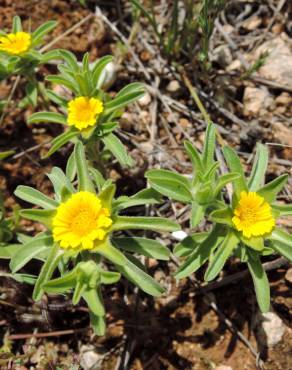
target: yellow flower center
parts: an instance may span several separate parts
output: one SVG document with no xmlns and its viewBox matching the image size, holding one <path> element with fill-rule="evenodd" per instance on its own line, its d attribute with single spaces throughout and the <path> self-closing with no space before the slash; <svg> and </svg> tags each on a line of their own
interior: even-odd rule
<svg viewBox="0 0 292 370">
<path fill-rule="evenodd" d="M 31 46 L 31 36 L 29 33 L 23 32 L 17 32 L 15 33 L 11 33 L 0 37 L 0 50 L 12 55 L 20 55 L 28 51 Z"/>
<path fill-rule="evenodd" d="M 109 209 L 103 207 L 99 198 L 93 193 L 82 191 L 72 195 L 70 199 L 63 203 L 57 208 L 57 212 L 53 220 L 53 237 L 55 241 L 59 243 L 62 248 L 69 249 L 91 249 L 95 247 L 95 242 L 103 240 L 108 232 L 112 222 Z"/>
<path fill-rule="evenodd" d="M 67 123 L 72 126 L 75 126 L 77 129 L 82 130 L 95 125 L 98 117 L 103 111 L 103 104 L 101 100 L 94 98 L 90 98 L 81 96 L 83 97 L 78 97 L 72 100 L 68 104 L 68 114 Z"/>
<path fill-rule="evenodd" d="M 272 214 L 270 205 L 266 202 L 264 198 L 260 196 L 255 192 L 241 192 L 239 202 L 237 206 L 234 211 L 234 215 L 232 221 L 238 231 L 241 231 L 244 237 L 248 238 L 260 236 L 271 232 L 275 225 L 275 220 Z"/>
</svg>

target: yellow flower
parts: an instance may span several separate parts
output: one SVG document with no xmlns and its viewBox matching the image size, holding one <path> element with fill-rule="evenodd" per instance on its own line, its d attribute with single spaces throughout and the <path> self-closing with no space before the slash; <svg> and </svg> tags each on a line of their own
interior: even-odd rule
<svg viewBox="0 0 292 370">
<path fill-rule="evenodd" d="M 237 230 L 242 232 L 243 236 L 247 238 L 262 236 L 263 235 L 271 232 L 275 225 L 275 220 L 272 214 L 270 205 L 266 202 L 264 198 L 260 196 L 255 192 L 247 192 L 243 191 L 240 195 L 240 199 L 238 204 L 234 211 L 234 215 L 232 220 Z"/>
<path fill-rule="evenodd" d="M 17 32 L 15 33 L 11 33 L 0 37 L 0 50 L 12 55 L 20 55 L 28 51 L 31 46 L 31 36 L 29 33 L 23 32 Z"/>
<path fill-rule="evenodd" d="M 57 208 L 57 212 L 53 220 L 53 235 L 54 241 L 58 242 L 62 248 L 69 249 L 92 249 L 95 245 L 95 241 L 102 241 L 105 237 L 112 222 L 109 209 L 102 207 L 101 200 L 94 194 L 86 191 L 82 191 L 72 195 L 67 201 L 63 203 Z"/>
<path fill-rule="evenodd" d="M 68 104 L 68 117 L 67 121 L 69 125 L 74 126 L 78 129 L 81 130 L 85 129 L 91 126 L 95 125 L 98 115 L 103 112 L 103 104 L 101 100 L 94 98 L 90 98 L 81 96 L 83 97 L 78 97 L 72 100 Z"/>
</svg>

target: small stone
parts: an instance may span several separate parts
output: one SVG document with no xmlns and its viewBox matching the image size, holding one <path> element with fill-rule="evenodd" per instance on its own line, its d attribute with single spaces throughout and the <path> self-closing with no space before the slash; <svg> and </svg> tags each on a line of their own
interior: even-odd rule
<svg viewBox="0 0 292 370">
<path fill-rule="evenodd" d="M 177 80 L 174 80 L 170 81 L 166 88 L 167 91 L 171 93 L 174 93 L 180 90 L 181 86 L 179 82 Z"/>
<path fill-rule="evenodd" d="M 232 63 L 233 59 L 230 49 L 227 45 L 221 45 L 217 47 L 214 49 L 212 57 L 210 61 L 218 63 L 221 67 L 226 67 L 230 65 Z"/>
<path fill-rule="evenodd" d="M 273 100 L 269 93 L 268 89 L 264 87 L 260 88 L 252 87 L 246 87 L 244 93 L 243 100 L 244 106 L 244 110 L 243 112 L 245 116 L 256 116 L 261 115 L 266 112 L 268 108 L 270 108 L 273 103 Z"/>
<path fill-rule="evenodd" d="M 292 268 L 289 268 L 286 273 L 285 275 L 285 279 L 288 284 L 292 285 Z"/>
<path fill-rule="evenodd" d="M 265 313 L 259 313 L 256 318 L 257 330 L 259 345 L 262 347 L 272 347 L 276 345 L 276 344 L 280 342 L 286 330 L 286 327 L 280 317 L 275 314 L 277 313 L 271 312 Z"/>
<path fill-rule="evenodd" d="M 263 19 L 257 16 L 253 16 L 247 19 L 242 23 L 242 27 L 246 29 L 247 30 L 251 31 L 257 28 L 261 25 Z"/>
<path fill-rule="evenodd" d="M 102 356 L 94 351 L 94 347 L 89 345 L 84 345 L 81 347 L 80 354 L 80 364 L 83 370 L 96 370 L 100 369 L 100 364 L 102 360 L 103 356 Z"/>
<path fill-rule="evenodd" d="M 232 367 L 224 365 L 220 365 L 216 367 L 215 370 L 233 370 Z"/>
<path fill-rule="evenodd" d="M 286 35 L 283 33 L 271 40 L 269 40 L 260 46 L 256 51 L 254 55 L 255 61 L 265 53 L 268 53 L 264 64 L 258 71 L 259 75 L 264 78 L 286 85 L 291 86 L 292 84 L 292 53 L 290 45 Z"/>
<path fill-rule="evenodd" d="M 142 107 L 148 106 L 151 102 L 151 97 L 149 93 L 147 92 L 139 99 L 138 100 L 138 104 Z"/>
<path fill-rule="evenodd" d="M 188 235 L 183 231 L 174 231 L 176 232 L 172 232 L 172 236 L 177 240 L 180 241 L 187 237 Z"/>
</svg>

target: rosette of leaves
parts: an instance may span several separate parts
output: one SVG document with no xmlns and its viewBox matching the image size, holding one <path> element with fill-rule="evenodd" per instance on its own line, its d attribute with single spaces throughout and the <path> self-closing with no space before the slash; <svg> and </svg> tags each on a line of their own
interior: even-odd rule
<svg viewBox="0 0 292 370">
<path fill-rule="evenodd" d="M 17 272 L 33 258 L 39 259 L 44 262 L 36 282 L 33 293 L 33 300 L 39 300 L 45 292 L 52 292 L 57 293 L 73 291 L 73 303 L 77 304 L 82 296 L 87 303 L 89 308 L 92 326 L 97 334 L 103 334 L 104 328 L 105 311 L 103 306 L 101 292 L 101 285 L 117 282 L 121 274 L 145 292 L 154 296 L 160 295 L 164 290 L 152 277 L 148 275 L 145 268 L 134 254 L 138 254 L 157 259 L 165 260 L 169 259 L 169 250 L 158 241 L 140 237 L 125 237 L 121 235 L 121 231 L 135 229 L 162 232 L 178 230 L 179 226 L 173 221 L 157 217 L 140 217 L 120 215 L 126 208 L 139 205 L 159 203 L 160 199 L 159 193 L 151 189 L 145 189 L 130 197 L 125 196 L 114 198 L 116 186 L 109 181 L 105 181 L 102 176 L 97 170 L 89 169 L 85 156 L 83 144 L 79 141 L 75 146 L 73 160 L 67 165 L 66 174 L 59 168 L 55 167 L 48 176 L 52 182 L 55 192 L 54 200 L 36 190 L 26 186 L 19 186 L 15 192 L 18 197 L 30 203 L 42 207 L 42 209 L 24 209 L 20 211 L 21 216 L 42 223 L 47 226 L 47 231 L 39 234 L 24 244 L 20 251 L 11 257 L 10 267 L 13 273 Z M 64 225 L 60 225 L 65 217 L 70 218 L 70 226 L 75 233 L 77 227 L 80 233 L 80 227 L 86 228 L 85 233 L 93 231 L 94 238 L 87 240 L 83 239 L 83 245 L 71 244 L 73 239 L 64 238 Z M 103 206 L 98 208 L 102 215 L 98 222 L 99 228 L 103 221 L 103 229 L 98 230 L 103 234 L 95 235 L 95 230 L 90 230 L 93 203 L 98 201 Z M 81 193 L 94 200 L 89 204 L 80 206 L 73 205 L 72 215 L 68 214 L 68 204 Z M 111 268 L 104 270 L 104 260 L 109 261 Z M 77 175 L 77 189 L 72 185 Z M 57 278 L 50 280 L 53 274 L 59 274 Z"/>
<path fill-rule="evenodd" d="M 39 84 L 35 77 L 35 69 L 38 65 L 46 63 L 51 60 L 59 57 L 57 50 L 53 50 L 46 52 L 42 52 L 39 48 L 44 42 L 43 38 L 51 31 L 54 29 L 57 23 L 56 21 L 49 21 L 42 24 L 34 31 L 30 33 L 23 31 L 21 19 L 18 15 L 13 18 L 12 30 L 11 33 L 5 33 L 2 29 L 0 32 L 0 59 L 0 80 L 4 79 L 11 75 L 24 75 L 28 82 L 25 87 L 26 96 L 20 103 L 21 108 L 29 103 L 36 107 L 37 101 L 38 91 L 40 88 Z"/>
<path fill-rule="evenodd" d="M 292 206 L 279 204 L 276 201 L 277 194 L 282 190 L 286 183 L 288 178 L 285 174 L 264 185 L 265 174 L 268 163 L 268 152 L 267 147 L 259 143 L 250 176 L 246 178 L 239 158 L 235 151 L 228 146 L 222 150 L 230 171 L 238 174 L 238 178 L 233 180 L 233 194 L 231 204 L 220 205 L 218 209 L 214 210 L 209 214 L 209 219 L 214 222 L 211 231 L 206 233 L 196 233 L 187 237 L 175 247 L 174 253 L 178 256 L 186 258 L 175 274 L 178 279 L 188 276 L 198 270 L 208 260 L 208 267 L 205 273 L 205 281 L 211 281 L 217 277 L 229 257 L 233 255 L 239 257 L 241 261 L 247 264 L 252 277 L 259 306 L 262 312 L 268 311 L 270 306 L 270 294 L 269 283 L 261 262 L 261 257 L 272 254 L 279 254 L 292 261 L 292 236 L 287 232 L 276 226 L 276 219 L 281 216 L 292 214 Z"/>
<path fill-rule="evenodd" d="M 117 119 L 121 116 L 124 107 L 144 95 L 144 86 L 140 83 L 131 83 L 118 92 L 113 99 L 103 89 L 106 73 L 106 66 L 113 61 L 113 56 L 104 56 L 94 63 L 90 64 L 88 52 L 84 55 L 82 63 L 78 63 L 75 55 L 67 50 L 61 50 L 60 55 L 65 63 L 58 65 L 59 75 L 46 76 L 46 80 L 56 84 L 62 85 L 71 91 L 74 96 L 89 99 L 94 99 L 100 103 L 102 107 L 100 114 L 96 115 L 95 123 L 84 129 L 79 129 L 72 125 L 68 126 L 68 109 L 69 101 L 50 90 L 46 92 L 51 101 L 58 105 L 62 113 L 50 112 L 38 112 L 31 115 L 28 120 L 29 123 L 50 122 L 64 125 L 67 129 L 53 140 L 51 148 L 47 154 L 48 157 L 68 142 L 77 138 L 81 138 L 94 157 L 100 157 L 100 148 L 97 146 L 100 141 L 103 145 L 103 149 L 112 153 L 115 158 L 124 166 L 130 166 L 134 163 L 119 138 L 113 133 L 118 127 L 118 123 Z"/>
<path fill-rule="evenodd" d="M 202 220 L 205 214 L 221 205 L 222 198 L 221 191 L 227 183 L 230 183 L 240 176 L 235 172 L 228 173 L 220 176 L 218 173 L 219 162 L 214 160 L 215 144 L 216 139 L 215 126 L 209 123 L 206 132 L 203 151 L 201 154 L 188 140 L 184 144 L 186 151 L 192 163 L 193 171 L 191 178 L 189 178 L 173 171 L 167 170 L 154 169 L 147 171 L 145 176 L 148 180 L 151 187 L 163 195 L 177 201 L 191 205 L 191 213 L 190 224 L 191 228 L 195 228 Z"/>
</svg>

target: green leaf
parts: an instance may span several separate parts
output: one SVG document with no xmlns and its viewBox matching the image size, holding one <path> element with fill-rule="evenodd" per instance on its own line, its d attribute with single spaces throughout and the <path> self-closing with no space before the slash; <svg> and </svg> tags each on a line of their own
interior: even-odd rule
<svg viewBox="0 0 292 370">
<path fill-rule="evenodd" d="M 103 256 L 112 262 L 117 265 L 122 265 L 126 263 L 126 258 L 118 249 L 114 247 L 110 244 L 109 240 L 107 240 L 96 247 L 95 251 L 99 254 Z"/>
<path fill-rule="evenodd" d="M 59 52 L 62 58 L 67 64 L 73 72 L 79 72 L 80 70 L 76 56 L 71 52 L 69 50 L 61 49 Z"/>
<path fill-rule="evenodd" d="M 130 197 L 124 196 L 117 198 L 114 202 L 113 206 L 115 210 L 116 211 L 135 206 L 145 205 L 152 204 L 156 204 L 160 202 L 161 200 L 161 196 L 158 192 L 153 189 L 144 189 Z"/>
<path fill-rule="evenodd" d="M 222 241 L 225 236 L 226 235 L 222 236 L 222 228 L 216 224 L 207 237 L 202 241 L 200 245 L 197 246 L 197 243 L 194 244 L 194 251 L 178 269 L 175 274 L 176 279 L 181 279 L 185 277 L 189 276 L 200 268 L 207 260 L 213 251 Z M 190 243 L 193 241 L 190 239 L 185 240 L 181 243 Z"/>
<path fill-rule="evenodd" d="M 269 238 L 272 242 L 272 248 L 277 252 L 282 255 L 290 261 L 292 261 L 292 235 L 278 228 L 274 229 L 274 230 Z"/>
<path fill-rule="evenodd" d="M 48 33 L 56 27 L 57 23 L 56 21 L 49 21 L 44 23 L 35 30 L 32 34 L 32 39 L 33 45 L 35 45 L 42 41 L 42 38 Z"/>
<path fill-rule="evenodd" d="M 180 230 L 180 226 L 175 222 L 165 218 L 155 217 L 142 217 L 120 216 L 116 216 L 113 221 L 114 221 L 112 227 L 112 231 L 120 230 L 135 229 L 149 230 L 166 232 L 166 230 L 170 232 Z"/>
<path fill-rule="evenodd" d="M 64 187 L 66 188 L 68 193 L 74 193 L 74 188 L 70 181 L 61 169 L 57 167 L 53 167 L 51 171 L 51 173 L 47 174 L 48 178 L 49 178 L 53 185 L 56 196 L 57 201 L 61 201 L 62 199 L 62 194 Z"/>
<path fill-rule="evenodd" d="M 24 266 L 32 259 L 36 257 L 43 252 L 53 245 L 53 240 L 51 236 L 41 234 L 39 237 L 35 237 L 30 241 L 22 246 L 22 247 L 18 252 L 14 254 L 10 262 L 10 268 L 13 273 L 19 270 Z"/>
<path fill-rule="evenodd" d="M 252 169 L 250 177 L 248 181 L 248 187 L 250 191 L 257 191 L 260 187 L 264 185 L 265 175 L 266 169 L 267 171 L 268 161 L 268 150 L 266 146 L 260 143 L 257 144 L 257 149 Z"/>
<path fill-rule="evenodd" d="M 203 164 L 201 158 L 201 156 L 197 149 L 193 146 L 191 142 L 187 141 L 185 141 L 184 144 L 186 151 L 190 159 L 191 159 L 194 170 L 194 172 L 198 173 L 203 172 Z"/>
<path fill-rule="evenodd" d="M 27 121 L 29 124 L 33 123 L 48 122 L 62 124 L 67 125 L 67 117 L 62 114 L 53 112 L 38 112 L 34 113 L 29 117 Z"/>
<path fill-rule="evenodd" d="M 217 223 L 224 224 L 231 226 L 233 226 L 232 217 L 233 219 L 233 213 L 232 209 L 228 208 L 223 208 L 225 209 L 214 210 L 216 211 L 211 212 L 209 216 L 210 220 Z"/>
<path fill-rule="evenodd" d="M 95 334 L 99 336 L 103 336 L 105 333 L 106 326 L 105 321 L 105 316 L 100 316 L 94 315 L 91 311 L 90 314 L 90 321 Z"/>
<path fill-rule="evenodd" d="M 279 216 L 283 216 L 292 215 L 292 204 L 273 204 L 271 208 L 277 212 L 279 212 Z"/>
<path fill-rule="evenodd" d="M 268 183 L 260 189 L 259 189 L 257 193 L 261 196 L 269 203 L 271 203 L 275 201 L 278 193 L 283 189 L 287 182 L 288 178 L 288 174 L 284 174 L 274 179 L 274 180 Z"/>
<path fill-rule="evenodd" d="M 52 76 L 47 76 L 45 79 L 50 82 L 58 85 L 62 85 L 68 88 L 74 92 L 75 94 L 79 94 L 79 88 L 77 84 L 72 81 L 71 81 L 66 78 L 61 76 L 57 76 L 51 75 Z"/>
<path fill-rule="evenodd" d="M 75 145 L 74 152 L 78 181 L 78 190 L 81 191 L 85 191 L 94 192 L 94 187 L 90 177 L 86 159 L 85 154 L 85 150 L 83 145 L 79 140 Z"/>
<path fill-rule="evenodd" d="M 107 64 L 113 61 L 113 57 L 111 56 L 105 56 L 101 58 L 95 63 L 95 64 L 92 71 L 92 78 L 93 86 L 99 88 L 101 87 L 100 78 L 103 71 Z"/>
<path fill-rule="evenodd" d="M 100 191 L 104 185 L 106 181 L 101 173 L 101 172 L 96 169 L 92 167 L 89 167 L 89 171 L 91 176 L 94 183 L 98 189 Z"/>
<path fill-rule="evenodd" d="M 200 205 L 195 201 L 192 202 L 191 215 L 190 224 L 191 228 L 194 228 L 198 226 L 202 220 L 205 214 L 205 211 L 206 207 L 202 205 Z"/>
<path fill-rule="evenodd" d="M 68 101 L 54 92 L 54 91 L 47 89 L 46 92 L 48 98 L 54 103 L 58 105 L 64 109 L 62 110 L 67 110 Z"/>
<path fill-rule="evenodd" d="M 230 231 L 225 238 L 221 244 L 217 249 L 215 253 L 212 257 L 208 266 L 208 268 L 205 274 L 205 279 L 206 281 L 210 281 L 214 279 L 220 272 L 223 268 L 226 261 L 236 247 L 238 245 L 239 241 L 238 237 L 232 232 Z"/>
<path fill-rule="evenodd" d="M 48 197 L 39 191 L 35 189 L 28 186 L 19 185 L 16 189 L 14 193 L 16 196 L 25 201 L 41 207 L 45 209 L 55 209 L 59 204 L 54 200 Z"/>
<path fill-rule="evenodd" d="M 19 250 L 23 247 L 22 244 L 5 244 L 1 243 L 0 246 L 0 259 L 11 259 L 14 254 L 18 253 Z"/>
<path fill-rule="evenodd" d="M 137 237 L 120 237 L 118 238 L 112 238 L 112 242 L 116 247 L 128 252 L 137 253 L 144 255 L 144 256 L 160 260 L 168 260 L 170 255 L 169 249 L 157 241 L 149 239 Z"/>
<path fill-rule="evenodd" d="M 120 91 L 119 92 L 114 99 L 106 103 L 105 104 L 105 114 L 107 114 L 115 110 L 120 109 L 125 106 L 141 97 L 145 94 L 145 90 L 143 84 L 135 82 L 130 84 L 125 87 Z"/>
<path fill-rule="evenodd" d="M 214 124 L 210 123 L 209 123 L 207 127 L 206 133 L 205 136 L 203 152 L 202 159 L 203 157 L 203 164 L 205 168 L 209 168 L 213 163 L 214 161 L 215 143 L 216 137 L 216 133 Z"/>
<path fill-rule="evenodd" d="M 66 168 L 66 176 L 72 183 L 76 177 L 77 171 L 75 160 L 74 152 L 72 152 L 69 157 L 67 161 Z"/>
<path fill-rule="evenodd" d="M 154 279 L 133 263 L 127 259 L 125 265 L 117 265 L 116 267 L 120 273 L 126 277 L 126 278 L 145 292 L 153 296 L 159 296 L 165 291 Z"/>
<path fill-rule="evenodd" d="M 247 250 L 248 258 L 247 264 L 252 277 L 255 288 L 256 295 L 259 306 L 262 312 L 268 312 L 270 307 L 270 291 L 269 282 L 266 274 L 261 263 L 258 253 Z"/>
<path fill-rule="evenodd" d="M 240 160 L 237 154 L 233 148 L 226 146 L 223 149 L 223 153 L 228 166 L 231 172 L 237 173 L 240 177 L 235 180 L 234 181 L 234 190 L 237 197 L 239 198 L 242 191 L 248 191 L 247 185 L 245 179 L 243 168 L 241 164 Z"/>
<path fill-rule="evenodd" d="M 56 211 L 54 210 L 33 209 L 22 209 L 24 210 L 20 210 L 20 216 L 27 219 L 41 223 L 47 226 L 47 227 L 51 227 L 52 220 L 56 213 Z"/>
<path fill-rule="evenodd" d="M 110 151 L 113 155 L 119 162 L 121 165 L 130 167 L 134 164 L 133 159 L 129 156 L 125 147 L 116 135 L 115 135 L 111 133 L 102 138 L 102 140 L 104 144 L 106 149 Z"/>
<path fill-rule="evenodd" d="M 12 33 L 14 33 L 21 32 L 22 30 L 22 25 L 21 20 L 19 16 L 14 16 L 13 19 L 12 29 Z"/>
<path fill-rule="evenodd" d="M 44 284 L 43 285 L 43 290 L 48 293 L 57 294 L 61 293 L 66 292 L 74 288 L 76 283 L 76 269 L 74 269 L 74 270 L 58 278 L 49 281 Z"/>
<path fill-rule="evenodd" d="M 59 248 L 57 244 L 55 244 L 51 249 L 50 253 L 41 270 L 38 278 L 35 285 L 33 293 L 33 299 L 38 302 L 41 298 L 44 292 L 42 286 L 48 282 L 52 275 L 59 262 L 60 258 L 62 257 L 62 253 Z"/>
<path fill-rule="evenodd" d="M 52 60 L 60 60 L 61 58 L 60 54 L 58 49 L 54 49 L 56 50 L 51 50 L 47 52 L 42 54 L 40 62 L 44 64 Z"/>
<path fill-rule="evenodd" d="M 187 178 L 183 177 L 183 176 L 171 171 L 167 170 L 150 170 L 146 172 L 145 177 L 149 180 L 149 184 L 157 191 L 162 194 L 170 198 L 183 202 L 192 202 L 192 195 L 190 187 L 190 183 Z"/>
<path fill-rule="evenodd" d="M 8 151 L 0 152 L 0 160 L 2 160 L 16 153 L 15 152 L 14 150 L 10 150 Z"/>
<path fill-rule="evenodd" d="M 89 289 L 83 292 L 82 296 L 86 302 L 90 310 L 94 315 L 99 316 L 104 316 L 105 314 L 102 297 L 100 289 L 100 287 L 97 287 L 97 289 Z"/>
<path fill-rule="evenodd" d="M 224 186 L 225 186 L 229 183 L 240 178 L 240 175 L 236 173 L 228 173 L 219 177 L 214 192 L 214 197 L 217 197 L 220 192 Z"/>
<path fill-rule="evenodd" d="M 103 206 L 104 207 L 109 209 L 110 211 L 112 208 L 112 204 L 113 200 L 116 190 L 116 185 L 112 184 L 111 184 L 98 193 L 98 198 L 100 199 Z"/>
<path fill-rule="evenodd" d="M 263 251 L 264 249 L 264 238 L 262 237 L 256 237 L 246 238 L 242 235 L 241 234 L 240 238 L 243 243 L 247 246 L 257 251 Z"/>
<path fill-rule="evenodd" d="M 175 256 L 180 257 L 184 257 L 190 255 L 203 241 L 208 236 L 208 232 L 202 232 L 200 233 L 196 233 L 185 238 L 179 243 L 175 246 L 173 252 Z"/>
<path fill-rule="evenodd" d="M 100 272 L 100 280 L 102 284 L 113 284 L 119 281 L 121 277 L 121 274 L 117 272 L 110 271 L 106 271 L 102 270 Z"/>
</svg>

